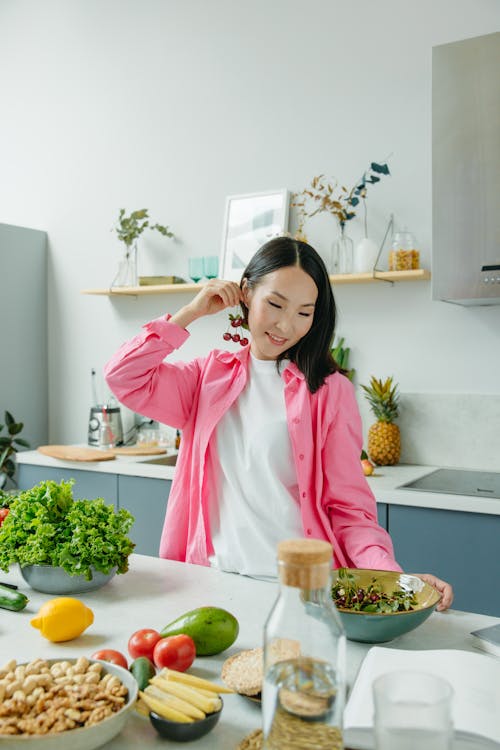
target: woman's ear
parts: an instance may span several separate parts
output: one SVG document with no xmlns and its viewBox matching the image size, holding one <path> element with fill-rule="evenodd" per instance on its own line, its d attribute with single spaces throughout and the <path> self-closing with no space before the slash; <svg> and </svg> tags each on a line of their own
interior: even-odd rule
<svg viewBox="0 0 500 750">
<path fill-rule="evenodd" d="M 250 291 L 248 285 L 246 277 L 242 282 L 241 287 L 243 294 L 243 301 L 248 309 L 248 305 L 250 297 Z"/>
</svg>

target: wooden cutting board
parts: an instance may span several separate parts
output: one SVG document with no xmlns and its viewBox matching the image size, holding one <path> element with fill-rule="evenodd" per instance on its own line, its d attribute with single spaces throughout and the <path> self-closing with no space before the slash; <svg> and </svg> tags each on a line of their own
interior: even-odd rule
<svg viewBox="0 0 500 750">
<path fill-rule="evenodd" d="M 158 446 L 149 446 L 139 444 L 130 446 L 119 447 L 112 449 L 113 454 L 120 456 L 123 455 L 135 456 L 146 455 L 158 455 L 166 453 L 166 449 L 162 447 Z"/>
<path fill-rule="evenodd" d="M 37 449 L 40 453 L 60 460 L 75 461 L 83 461 L 87 462 L 111 460 L 115 459 L 114 451 L 108 450 L 102 450 L 76 446 L 54 445 L 47 445 L 45 446 L 39 446 Z"/>
</svg>

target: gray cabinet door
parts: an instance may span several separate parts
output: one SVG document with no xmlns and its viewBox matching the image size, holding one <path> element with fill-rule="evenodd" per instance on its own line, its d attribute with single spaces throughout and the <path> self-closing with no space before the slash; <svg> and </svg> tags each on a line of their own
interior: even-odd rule
<svg viewBox="0 0 500 750">
<path fill-rule="evenodd" d="M 455 592 L 454 609 L 475 612 L 500 617 L 499 575 L 500 569 L 500 516 L 406 506 L 390 505 L 388 509 L 389 531 L 394 542 L 396 558 L 405 571 L 421 573 L 432 573 L 452 584 Z"/>
<path fill-rule="evenodd" d="M 140 554 L 152 556 L 158 556 L 160 540 L 165 514 L 168 497 L 172 481 L 160 479 L 147 479 L 139 477 L 120 475 L 118 481 L 119 508 L 126 508 L 135 517 L 135 522 L 130 531 L 129 535 L 136 545 L 134 552 Z"/>
<path fill-rule="evenodd" d="M 2 348 L 0 374 L 0 421 L 3 425 L 4 410 L 11 411 L 15 419 L 25 424 L 20 437 L 28 441 L 32 447 L 47 443 L 48 435 L 48 367 L 47 324 L 47 237 L 45 232 L 6 224 L 0 224 L 0 311 L 2 322 Z"/>
<path fill-rule="evenodd" d="M 109 504 L 113 504 L 116 510 L 118 501 L 117 492 L 117 475 L 97 472 L 59 468 L 51 468 L 42 466 L 26 464 L 18 464 L 18 485 L 21 490 L 29 489 L 44 480 L 52 480 L 58 482 L 74 479 L 73 494 L 75 499 L 93 499 L 101 497 Z"/>
<path fill-rule="evenodd" d="M 380 526 L 387 530 L 388 519 L 387 504 L 377 502 L 377 510 L 378 522 Z"/>
</svg>

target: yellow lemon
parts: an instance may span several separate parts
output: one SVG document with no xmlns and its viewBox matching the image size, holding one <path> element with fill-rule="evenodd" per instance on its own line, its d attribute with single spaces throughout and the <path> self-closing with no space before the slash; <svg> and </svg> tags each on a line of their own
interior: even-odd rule
<svg viewBox="0 0 500 750">
<path fill-rule="evenodd" d="M 51 642 L 56 642 L 72 640 L 82 634 L 94 621 L 93 611 L 87 607 L 79 600 L 69 597 L 59 597 L 47 601 L 40 609 L 37 616 L 30 621 L 31 626 L 40 630 L 41 634 Z"/>
</svg>

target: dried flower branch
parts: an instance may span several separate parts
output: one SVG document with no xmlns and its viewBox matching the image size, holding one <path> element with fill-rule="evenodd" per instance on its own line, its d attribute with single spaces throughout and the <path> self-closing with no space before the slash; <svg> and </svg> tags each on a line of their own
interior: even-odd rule
<svg viewBox="0 0 500 750">
<path fill-rule="evenodd" d="M 305 216 L 312 217 L 319 213 L 326 212 L 331 213 L 339 222 L 342 227 L 356 215 L 356 207 L 360 201 L 366 199 L 367 185 L 379 182 L 382 175 L 390 175 L 388 165 L 372 162 L 369 168 L 350 190 L 338 183 L 335 179 L 327 180 L 323 174 L 313 178 L 309 187 L 297 194 L 293 195 L 298 197 L 291 205 L 300 209 L 305 222 Z M 303 229 L 304 222 L 300 225 Z"/>
</svg>

